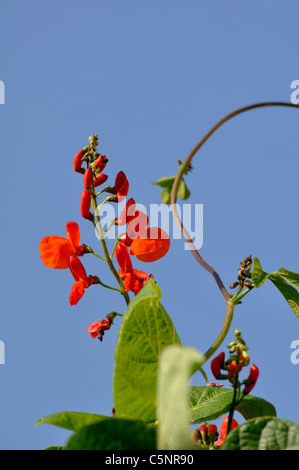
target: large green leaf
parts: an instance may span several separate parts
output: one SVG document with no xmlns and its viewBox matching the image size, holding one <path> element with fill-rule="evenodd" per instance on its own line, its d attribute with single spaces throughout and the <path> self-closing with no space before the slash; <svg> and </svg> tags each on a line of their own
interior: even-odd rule
<svg viewBox="0 0 299 470">
<path fill-rule="evenodd" d="M 293 272 L 288 270 L 284 268 L 280 268 L 278 272 L 285 280 L 299 289 L 299 273 Z"/>
<path fill-rule="evenodd" d="M 202 355 L 192 348 L 185 348 L 175 345 L 171 345 L 162 352 L 159 368 L 158 387 L 158 446 L 158 450 L 183 450 L 196 448 L 191 438 L 191 432 L 188 417 L 188 382 L 195 369 L 201 366 L 203 359 Z"/>
<path fill-rule="evenodd" d="M 233 396 L 233 389 L 220 388 L 208 386 L 190 386 L 189 405 L 189 418 L 191 423 L 193 424 L 216 419 L 229 412 Z M 273 405 L 265 400 L 251 395 L 247 395 L 243 399 L 240 404 L 236 409 L 246 420 L 262 416 L 276 416 L 276 411 Z"/>
<path fill-rule="evenodd" d="M 271 280 L 272 282 L 284 297 L 293 311 L 299 320 L 299 293 L 290 283 L 299 288 L 299 274 L 288 270 L 284 268 L 280 268 L 278 272 L 267 273 L 263 271 L 260 261 L 255 256 L 254 261 L 254 265 L 251 276 L 254 286 L 257 288 L 261 287 L 267 279 Z"/>
<path fill-rule="evenodd" d="M 251 276 L 252 278 L 253 283 L 256 288 L 258 288 L 262 286 L 268 278 L 269 276 L 269 274 L 263 271 L 261 264 L 258 258 L 256 257 L 254 257 L 254 264 Z"/>
<path fill-rule="evenodd" d="M 269 278 L 281 293 L 284 297 L 291 308 L 299 320 L 299 294 L 297 290 L 285 281 L 285 279 L 278 273 L 274 272 L 269 275 Z"/>
<path fill-rule="evenodd" d="M 72 436 L 67 443 L 66 450 L 147 450 L 156 450 L 156 433 L 154 428 L 147 427 L 143 422 L 127 420 L 116 418 L 118 419 L 107 420 L 84 427 Z"/>
<path fill-rule="evenodd" d="M 247 421 L 231 431 L 226 438 L 221 448 L 223 450 L 299 450 L 299 425 L 291 421 L 281 419 L 277 418 L 265 417 Z"/>
<path fill-rule="evenodd" d="M 114 387 L 114 400 L 116 416 L 125 418 L 140 419 L 146 422 L 152 422 L 156 420 L 156 405 L 158 364 L 161 352 L 166 346 L 173 344 L 181 344 L 178 335 L 170 318 L 160 302 L 161 296 L 160 288 L 151 279 L 134 299 L 130 303 L 124 317 L 119 333 L 115 356 Z"/>
<path fill-rule="evenodd" d="M 77 431 L 81 428 L 87 425 L 100 421 L 114 418 L 106 416 L 81 412 L 76 412 L 64 411 L 45 416 L 36 421 L 36 425 L 42 424 L 46 424 L 55 425 L 59 427 L 73 431 Z"/>
</svg>

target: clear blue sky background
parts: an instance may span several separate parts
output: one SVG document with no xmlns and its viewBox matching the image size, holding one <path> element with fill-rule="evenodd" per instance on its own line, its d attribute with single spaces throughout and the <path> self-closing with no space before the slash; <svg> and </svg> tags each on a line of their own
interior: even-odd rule
<svg viewBox="0 0 299 470">
<path fill-rule="evenodd" d="M 259 101 L 274 100 L 290 101 L 290 83 L 298 78 L 298 2 L 294 0 L 210 1 L 187 0 L 137 1 L 22 1 L 11 0 L 1 5 L 0 34 L 1 47 L 0 78 L 6 85 L 6 104 L 0 106 L 1 196 L 1 300 L 0 339 L 5 343 L 6 365 L 0 365 L 0 449 L 41 449 L 49 445 L 64 444 L 69 432 L 54 427 L 33 425 L 39 417 L 58 411 L 69 410 L 109 414 L 113 405 L 112 386 L 114 348 L 120 321 L 106 335 L 102 344 L 84 332 L 90 323 L 105 316 L 112 309 L 123 311 L 123 300 L 109 291 L 91 288 L 77 306 L 70 307 L 68 300 L 72 279 L 68 271 L 56 271 L 45 268 L 39 257 L 38 245 L 41 238 L 51 234 L 65 235 L 65 224 L 72 219 L 80 223 L 82 241 L 96 248 L 97 243 L 90 223 L 80 217 L 79 205 L 82 182 L 80 176 L 73 172 L 73 156 L 94 132 L 100 136 L 100 151 L 110 158 L 107 172 L 112 183 L 118 170 L 124 170 L 130 181 L 130 196 L 143 204 L 160 203 L 160 189 L 151 184 L 161 177 L 176 174 L 178 158 L 182 160 L 210 127 L 231 110 Z M 204 243 L 200 253 L 218 270 L 227 287 L 236 279 L 239 262 L 249 254 L 259 257 L 267 272 L 283 267 L 299 272 L 298 237 L 298 135 L 299 113 L 294 109 L 272 108 L 258 110 L 242 115 L 220 129 L 195 158 L 193 171 L 186 179 L 192 192 L 191 203 L 204 203 Z M 299 422 L 298 398 L 299 366 L 291 363 L 291 342 L 299 338 L 298 321 L 286 302 L 270 282 L 261 289 L 251 293 L 236 311 L 231 332 L 224 345 L 233 339 L 234 328 L 239 328 L 250 347 L 251 359 L 260 367 L 260 378 L 253 393 L 273 402 L 280 417 Z M 163 304 L 173 320 L 183 343 L 205 352 L 217 335 L 225 315 L 223 300 L 212 278 L 197 265 L 181 240 L 173 241 L 167 256 L 150 267 L 163 293 Z M 105 265 L 89 257 L 84 259 L 87 271 L 111 280 Z M 196 383 L 204 385 L 199 375 Z"/>
</svg>

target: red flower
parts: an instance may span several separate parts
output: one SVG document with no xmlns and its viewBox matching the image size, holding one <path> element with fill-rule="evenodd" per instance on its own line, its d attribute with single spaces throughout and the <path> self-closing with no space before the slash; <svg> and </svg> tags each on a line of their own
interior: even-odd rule
<svg viewBox="0 0 299 470">
<path fill-rule="evenodd" d="M 90 211 L 91 203 L 91 194 L 89 190 L 85 189 L 86 190 L 83 190 L 81 197 L 81 202 L 80 206 L 81 216 L 89 220 L 93 220 L 93 215 Z"/>
<path fill-rule="evenodd" d="M 142 288 L 147 282 L 150 276 L 146 273 L 139 270 L 133 269 L 131 259 L 129 254 L 128 249 L 122 242 L 119 242 L 116 248 L 116 256 L 118 263 L 120 267 L 118 273 L 121 278 L 124 282 L 124 287 L 126 291 L 132 291 L 136 295 Z"/>
<path fill-rule="evenodd" d="M 74 170 L 77 172 L 84 174 L 85 172 L 85 171 L 82 167 L 82 159 L 84 156 L 85 152 L 83 152 L 82 150 L 76 153 L 74 160 Z"/>
<path fill-rule="evenodd" d="M 70 257 L 74 255 L 81 256 L 85 253 L 85 245 L 80 245 L 80 233 L 78 224 L 75 222 L 68 222 L 66 226 L 67 238 L 59 236 L 53 235 L 45 237 L 42 239 L 39 245 L 40 255 L 43 262 L 47 267 L 57 269 L 65 269 L 69 267 L 69 263 Z"/>
<path fill-rule="evenodd" d="M 93 180 L 93 176 L 92 171 L 90 167 L 88 167 L 84 174 L 83 183 L 85 189 L 89 189 L 92 185 Z"/>
<path fill-rule="evenodd" d="M 135 238 L 130 247 L 130 254 L 136 256 L 140 261 L 147 262 L 152 262 L 157 260 L 166 255 L 169 249 L 170 245 L 170 240 L 169 236 L 166 232 L 159 228 L 155 227 L 150 227 L 141 232 L 137 238 Z"/>
<path fill-rule="evenodd" d="M 122 170 L 117 175 L 115 181 L 115 185 L 113 189 L 113 193 L 116 194 L 115 198 L 111 199 L 112 202 L 120 202 L 127 196 L 129 188 L 129 183 L 125 174 Z"/>
<path fill-rule="evenodd" d="M 105 155 L 101 155 L 90 165 L 96 169 L 101 172 L 105 167 L 109 160 L 107 159 Z"/>
<path fill-rule="evenodd" d="M 223 366 L 225 358 L 225 354 L 226 353 L 222 352 L 220 354 L 211 361 L 211 370 L 213 374 L 216 379 L 219 379 L 221 374 L 221 367 Z"/>
<path fill-rule="evenodd" d="M 219 448 L 222 445 L 226 437 L 227 433 L 227 428 L 228 424 L 229 416 L 225 416 L 222 422 L 220 429 L 220 437 L 217 441 L 216 444 Z M 238 426 L 238 422 L 234 419 L 233 418 L 231 426 L 231 430 L 237 427 Z"/>
<path fill-rule="evenodd" d="M 83 265 L 77 256 L 73 256 L 70 260 L 69 267 L 72 274 L 76 282 L 72 287 L 70 297 L 69 296 L 70 305 L 72 306 L 78 303 L 78 301 L 83 297 L 86 288 L 87 288 L 94 283 L 94 276 L 87 276 L 85 269 Z"/>
<path fill-rule="evenodd" d="M 101 342 L 104 334 L 104 331 L 109 330 L 112 324 L 112 320 L 111 320 L 108 315 L 104 320 L 98 321 L 93 322 L 87 329 L 87 333 L 90 333 L 92 338 L 98 337 Z"/>
<path fill-rule="evenodd" d="M 97 177 L 94 178 L 94 188 L 99 186 L 105 183 L 108 178 L 109 177 L 105 174 L 101 173 L 99 173 Z"/>
<path fill-rule="evenodd" d="M 244 391 L 246 394 L 250 392 L 254 387 L 257 381 L 259 374 L 259 370 L 257 366 L 256 365 L 252 365 L 250 369 L 250 373 L 247 379 L 248 380 L 251 382 L 245 385 Z"/>
<path fill-rule="evenodd" d="M 134 199 L 130 198 L 127 202 L 121 213 L 119 217 L 115 219 L 115 225 L 121 225 L 119 226 L 125 225 L 128 223 L 135 217 L 136 213 L 136 204 Z"/>
</svg>

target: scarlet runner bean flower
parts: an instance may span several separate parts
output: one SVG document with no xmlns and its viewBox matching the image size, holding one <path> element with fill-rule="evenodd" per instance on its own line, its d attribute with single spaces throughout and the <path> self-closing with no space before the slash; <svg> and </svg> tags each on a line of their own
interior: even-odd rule
<svg viewBox="0 0 299 470">
<path fill-rule="evenodd" d="M 165 256 L 169 249 L 170 245 L 170 239 L 167 233 L 161 229 L 156 227 L 150 227 L 141 232 L 138 237 L 134 239 L 130 247 L 130 254 L 136 256 L 138 260 L 145 262 L 152 262 L 157 260 Z"/>
<path fill-rule="evenodd" d="M 52 235 L 44 237 L 39 244 L 40 256 L 45 266 L 55 269 L 68 269 L 70 259 L 72 255 L 83 256 L 83 254 L 87 253 L 86 249 L 86 245 L 80 245 L 80 232 L 78 224 L 75 222 L 68 222 L 66 225 L 66 230 L 67 238 L 55 235 Z"/>
<path fill-rule="evenodd" d="M 135 216 L 136 214 L 136 204 L 134 199 L 130 198 L 127 202 L 121 213 L 119 217 L 115 219 L 115 225 L 121 226 L 126 224 L 130 222 Z"/>
<path fill-rule="evenodd" d="M 91 165 L 91 167 L 95 168 L 97 171 L 102 172 L 109 160 L 110 159 L 107 159 L 105 155 L 100 155 Z"/>
<path fill-rule="evenodd" d="M 90 211 L 91 203 L 91 195 L 89 190 L 88 189 L 84 189 L 81 196 L 81 202 L 80 206 L 81 216 L 86 219 L 91 220 L 93 220 L 93 215 Z"/>
<path fill-rule="evenodd" d="M 83 265 L 77 256 L 73 256 L 70 260 L 69 267 L 72 274 L 76 282 L 72 287 L 71 292 L 69 299 L 71 306 L 76 305 L 83 296 L 86 288 L 87 288 L 94 283 L 94 276 L 87 276 L 86 271 Z"/>
<path fill-rule="evenodd" d="M 216 379 L 219 379 L 221 375 L 221 369 L 224 364 L 225 358 L 225 354 L 226 353 L 222 352 L 220 354 L 211 361 L 211 370 L 213 374 Z"/>
<path fill-rule="evenodd" d="M 85 189 L 89 189 L 92 185 L 93 181 L 93 175 L 92 171 L 90 167 L 88 167 L 84 174 L 83 183 Z"/>
<path fill-rule="evenodd" d="M 74 162 L 74 170 L 77 172 L 84 174 L 85 172 L 85 171 L 82 167 L 82 158 L 84 157 L 85 153 L 85 152 L 81 150 L 75 155 Z"/>
<path fill-rule="evenodd" d="M 254 387 L 257 381 L 259 374 L 259 370 L 257 366 L 256 365 L 252 365 L 250 369 L 250 373 L 247 379 L 248 380 L 251 382 L 247 384 L 245 384 L 244 393 L 248 394 Z"/>
<path fill-rule="evenodd" d="M 129 183 L 125 174 L 122 170 L 117 175 L 115 181 L 115 185 L 113 189 L 113 193 L 116 194 L 115 198 L 111 199 L 112 202 L 120 202 L 127 196 L 129 188 Z"/>
<path fill-rule="evenodd" d="M 93 184 L 94 186 L 94 188 L 99 186 L 103 184 L 107 181 L 108 177 L 106 174 L 100 173 L 94 178 Z"/>
<path fill-rule="evenodd" d="M 118 263 L 120 267 L 118 271 L 119 276 L 124 282 L 124 287 L 126 291 L 132 291 L 136 295 L 142 288 L 146 284 L 150 277 L 148 274 L 142 271 L 134 269 L 133 268 L 130 256 L 127 247 L 121 242 L 119 242 L 116 248 L 115 252 Z"/>
<path fill-rule="evenodd" d="M 227 435 L 227 428 L 228 424 L 229 416 L 225 416 L 223 419 L 220 429 L 220 438 L 217 440 L 216 445 L 217 447 L 221 447 Z M 238 422 L 234 419 L 233 418 L 231 426 L 231 430 L 237 427 L 238 426 Z"/>
<path fill-rule="evenodd" d="M 113 322 L 111 318 L 108 314 L 108 316 L 106 316 L 104 320 L 98 321 L 93 322 L 87 329 L 87 333 L 90 333 L 92 338 L 98 337 L 99 340 L 102 341 L 104 334 L 105 331 L 110 329 L 111 326 Z"/>
</svg>

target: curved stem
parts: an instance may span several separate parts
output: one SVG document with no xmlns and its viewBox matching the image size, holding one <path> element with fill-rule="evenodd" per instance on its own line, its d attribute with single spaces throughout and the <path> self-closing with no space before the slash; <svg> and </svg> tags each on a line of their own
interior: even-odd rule
<svg viewBox="0 0 299 470">
<path fill-rule="evenodd" d="M 180 166 L 180 168 L 173 185 L 171 196 L 171 209 L 173 213 L 173 216 L 183 235 L 186 241 L 189 245 L 191 249 L 190 250 L 192 254 L 200 265 L 210 273 L 214 278 L 226 302 L 229 297 L 229 295 L 223 284 L 219 275 L 201 256 L 193 243 L 189 234 L 181 221 L 176 208 L 176 201 L 179 184 L 192 159 L 197 152 L 215 131 L 225 123 L 234 117 L 244 112 L 258 108 L 272 106 L 283 106 L 299 108 L 299 106 L 285 102 L 262 102 L 237 109 L 224 117 L 214 126 L 211 129 L 192 150 L 186 159 Z"/>
<path fill-rule="evenodd" d="M 229 330 L 233 317 L 235 303 L 234 302 L 231 298 L 229 298 L 226 303 L 226 315 L 224 323 L 222 328 L 218 336 L 212 345 L 207 351 L 204 355 L 204 359 L 203 363 L 207 361 L 214 353 L 217 350 L 224 340 Z"/>
</svg>

